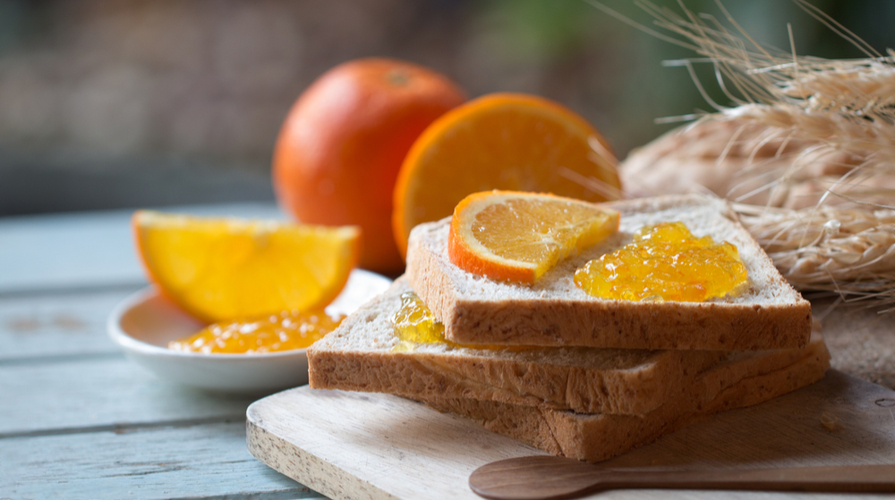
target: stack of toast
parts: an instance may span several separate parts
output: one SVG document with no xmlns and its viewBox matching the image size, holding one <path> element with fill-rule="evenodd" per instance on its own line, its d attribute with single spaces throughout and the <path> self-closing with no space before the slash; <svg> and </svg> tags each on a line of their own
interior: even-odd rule
<svg viewBox="0 0 895 500">
<path fill-rule="evenodd" d="M 416 227 L 409 240 L 406 272 L 388 291 L 364 306 L 308 351 L 310 387 L 391 393 L 474 419 L 489 429 L 526 442 L 554 454 L 593 462 L 607 459 L 717 411 L 757 404 L 819 380 L 829 366 L 829 354 L 820 335 L 811 336 L 811 306 L 786 282 L 722 199 L 690 195 L 607 203 L 622 215 L 618 233 L 556 266 L 533 285 L 496 281 L 464 271 L 450 262 L 447 251 L 449 219 Z M 574 272 L 588 261 L 627 244 L 639 228 L 667 221 L 683 221 L 692 232 L 735 244 L 749 274 L 749 288 L 735 296 L 698 303 L 663 301 L 626 301 L 591 298 L 573 283 Z M 401 294 L 413 289 L 444 326 L 444 342 L 409 345 L 397 337 L 392 318 L 402 305 Z"/>
</svg>

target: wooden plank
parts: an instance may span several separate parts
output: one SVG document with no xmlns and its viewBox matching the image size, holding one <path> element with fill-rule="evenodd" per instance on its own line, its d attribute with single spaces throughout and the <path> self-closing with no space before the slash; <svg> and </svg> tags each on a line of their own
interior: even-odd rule
<svg viewBox="0 0 895 500">
<path fill-rule="evenodd" d="M 136 286 L 146 282 L 134 251 L 129 223 L 132 210 L 110 211 L 47 215 L 37 215 L 0 218 L 0 294 L 79 288 L 114 286 Z M 165 207 L 164 211 L 190 213 L 202 215 L 227 215 L 262 218 L 284 218 L 274 203 L 241 203 L 236 204 L 197 206 Z"/>
<path fill-rule="evenodd" d="M 145 281 L 132 250 L 128 226 L 129 213 L 125 211 L 114 212 L 11 217 L 0 219 L 0 292 L 110 285 L 137 285 Z"/>
<path fill-rule="evenodd" d="M 396 499 L 429 498 L 470 500 L 479 498 L 466 487 L 467 477 L 477 465 L 507 458 L 545 453 L 520 442 L 488 431 L 460 417 L 439 413 L 421 404 L 390 395 L 323 391 L 302 387 L 270 396 L 253 404 L 247 414 L 248 445 L 250 453 L 276 470 L 334 499 Z"/>
<path fill-rule="evenodd" d="M 0 498 L 29 499 L 64 498 L 119 499 L 198 498 L 277 500 L 324 497 L 277 473 L 252 457 L 245 448 L 245 426 L 241 422 L 133 432 L 105 432 L 73 435 L 7 439 L 0 439 Z"/>
<path fill-rule="evenodd" d="M 111 310 L 126 297 L 140 289 L 133 287 L 112 291 L 97 291 L 74 294 L 42 294 L 0 299 L 0 362 L 30 358 L 121 353 L 120 349 L 111 341 L 106 333 L 106 321 Z"/>
<path fill-rule="evenodd" d="M 119 355 L 113 358 L 100 358 L 48 363 L 9 364 L 0 366 L 0 399 L 3 409 L 0 413 L 0 437 L 34 434 L 42 434 L 90 430 L 117 429 L 150 424 L 216 419 L 244 420 L 245 409 L 258 396 L 232 395 L 202 391 L 162 381 Z"/>
<path fill-rule="evenodd" d="M 389 395 L 320 391 L 302 387 L 268 397 L 253 404 L 248 411 L 249 452 L 275 469 L 333 498 L 401 499 L 426 498 L 477 499 L 467 486 L 468 475 L 478 466 L 499 459 L 543 453 L 514 440 L 491 433 L 470 420 L 437 412 L 415 402 Z M 606 466 L 689 469 L 712 468 L 727 469 L 850 464 L 895 463 L 895 391 L 830 370 L 821 382 L 757 406 L 720 414 L 608 462 Z M 613 491 L 588 498 L 717 498 L 717 492 L 669 491 Z M 810 498 L 806 495 L 737 492 L 729 495 L 733 498 Z M 821 424 L 821 418 L 837 421 L 830 431 Z"/>
<path fill-rule="evenodd" d="M 814 300 L 812 304 L 812 312 L 823 326 L 822 332 L 832 356 L 831 363 L 833 367 L 856 377 L 891 388 L 895 389 L 895 313 L 881 314 L 877 312 L 879 306 L 867 308 L 856 308 L 840 304 L 832 305 L 832 301 L 824 301 Z"/>
<path fill-rule="evenodd" d="M 741 466 L 752 468 L 874 464 L 895 464 L 895 391 L 830 369 L 821 381 L 800 390 L 755 406 L 716 414 L 707 420 L 684 428 L 665 437 L 659 442 L 616 458 L 605 464 L 620 467 L 640 467 L 644 466 L 697 468 L 701 467 L 722 468 Z"/>
</svg>

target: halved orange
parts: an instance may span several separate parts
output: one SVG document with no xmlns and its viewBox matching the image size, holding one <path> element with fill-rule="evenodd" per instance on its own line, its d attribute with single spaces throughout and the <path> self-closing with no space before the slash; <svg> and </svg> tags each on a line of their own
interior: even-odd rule
<svg viewBox="0 0 895 500">
<path fill-rule="evenodd" d="M 203 218 L 138 210 L 131 219 L 138 252 L 150 280 L 156 284 L 164 295 L 192 315 L 207 322 L 249 318 L 290 309 L 306 310 L 324 307 L 336 297 L 344 286 L 359 257 L 360 230 L 354 226 L 336 227 L 307 226 L 276 221 L 227 218 Z"/>
<path fill-rule="evenodd" d="M 606 140 L 584 119 L 572 111 L 552 101 L 531 95 L 500 93 L 484 96 L 457 107 L 432 123 L 417 139 L 405 158 L 395 186 L 392 221 L 396 242 L 402 255 L 406 255 L 406 244 L 411 229 L 418 224 L 450 216 L 457 203 L 471 193 L 494 189 L 550 193 L 595 202 L 620 198 L 620 185 L 616 167 L 617 162 Z"/>
<path fill-rule="evenodd" d="M 497 280 L 533 283 L 561 260 L 601 241 L 618 230 L 619 213 L 611 209 L 583 201 L 553 195 L 503 191 L 491 191 L 472 194 L 461 201 L 456 207 L 451 223 L 448 242 L 449 259 L 457 266 L 467 271 Z"/>
</svg>

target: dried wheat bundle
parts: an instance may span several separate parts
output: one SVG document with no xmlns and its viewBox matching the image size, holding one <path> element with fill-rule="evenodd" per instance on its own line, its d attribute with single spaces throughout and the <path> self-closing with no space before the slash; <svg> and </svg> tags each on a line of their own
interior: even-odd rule
<svg viewBox="0 0 895 500">
<path fill-rule="evenodd" d="M 801 289 L 834 291 L 857 298 L 875 298 L 895 303 L 895 214 L 894 210 L 872 210 L 841 207 L 825 207 L 796 210 L 762 207 L 734 203 L 734 208 L 740 215 L 741 221 L 765 249 L 785 277 L 795 286 Z"/>
<path fill-rule="evenodd" d="M 888 189 L 882 193 L 873 193 L 877 178 L 895 176 L 895 53 L 883 56 L 833 20 L 803 0 L 796 0 L 797 4 L 864 52 L 869 57 L 850 60 L 833 60 L 797 55 L 794 45 L 789 53 L 763 47 L 752 40 L 720 6 L 727 18 L 740 32 L 739 36 L 727 30 L 711 16 L 677 16 L 667 10 L 653 9 L 654 15 L 666 14 L 659 24 L 690 41 L 694 50 L 708 58 L 717 68 L 718 82 L 735 107 L 716 106 L 718 113 L 707 115 L 703 119 L 734 119 L 767 127 L 765 142 L 778 138 L 814 141 L 818 145 L 792 161 L 791 169 L 779 175 L 784 179 L 827 152 L 844 152 L 861 159 L 827 189 L 829 194 L 855 203 L 888 201 L 887 206 L 895 202 L 895 191 Z M 730 92 L 727 82 L 731 82 L 739 93 Z"/>
<path fill-rule="evenodd" d="M 734 119 L 768 126 L 767 141 L 780 137 L 818 141 L 818 147 L 848 152 L 863 157 L 865 161 L 856 172 L 869 175 L 895 172 L 895 53 L 883 56 L 819 11 L 802 0 L 796 0 L 799 5 L 865 52 L 869 57 L 852 60 L 833 60 L 797 55 L 793 46 L 790 53 L 761 46 L 740 29 L 719 3 L 728 20 L 740 33 L 732 32 L 711 16 L 685 12 L 686 18 L 644 2 L 643 7 L 655 16 L 659 27 L 679 36 L 674 42 L 690 48 L 706 59 L 671 61 L 665 64 L 687 66 L 706 99 L 716 108 L 716 113 L 703 115 L 703 119 Z M 702 88 L 692 71 L 692 64 L 709 61 L 716 68 L 717 82 L 733 105 L 725 106 L 715 103 Z"/>
<path fill-rule="evenodd" d="M 703 57 L 665 63 L 686 67 L 702 95 L 715 108 L 715 112 L 683 116 L 675 119 L 722 120 L 736 121 L 742 129 L 762 127 L 761 135 L 750 139 L 756 152 L 770 144 L 779 144 L 777 155 L 787 167 L 770 170 L 745 165 L 739 173 L 745 184 L 758 182 L 770 192 L 827 155 L 841 154 L 851 160 L 839 164 L 843 173 L 824 182 L 824 193 L 815 207 L 798 210 L 736 204 L 743 221 L 768 252 L 787 279 L 802 290 L 832 290 L 857 298 L 878 297 L 886 303 L 895 303 L 895 182 L 895 66 L 895 53 L 881 54 L 804 0 L 794 0 L 800 7 L 864 52 L 865 59 L 833 60 L 798 55 L 793 43 L 788 52 L 760 45 L 739 27 L 720 2 L 716 2 L 732 30 L 712 16 L 683 10 L 683 16 L 644 1 L 638 4 L 655 18 L 656 30 L 638 26 L 656 36 L 695 51 Z M 712 63 L 718 84 L 732 104 L 719 105 L 707 94 L 692 68 L 695 63 Z M 782 156 L 789 142 L 799 140 L 809 144 L 791 161 Z M 726 150 L 737 143 L 738 133 L 734 133 Z M 613 15 L 619 16 L 603 6 L 597 6 Z M 724 162 L 723 152 L 717 162 Z"/>
</svg>

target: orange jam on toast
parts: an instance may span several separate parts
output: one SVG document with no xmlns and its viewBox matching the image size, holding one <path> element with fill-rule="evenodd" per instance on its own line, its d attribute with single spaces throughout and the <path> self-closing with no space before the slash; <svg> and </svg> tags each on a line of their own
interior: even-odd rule
<svg viewBox="0 0 895 500">
<path fill-rule="evenodd" d="M 532 348 L 528 346 L 474 345 L 457 344 L 446 339 L 444 335 L 444 326 L 434 315 L 428 307 L 415 292 L 409 291 L 401 294 L 402 306 L 391 318 L 396 330 L 396 335 L 401 341 L 393 350 L 399 352 L 412 352 L 416 344 L 430 344 L 439 343 L 458 348 L 482 349 L 493 350 L 506 349 L 514 351 L 520 351 Z"/>
<path fill-rule="evenodd" d="M 396 328 L 398 338 L 404 342 L 425 343 L 446 343 L 443 324 L 435 318 L 431 311 L 415 292 L 405 292 L 401 295 L 402 307 L 394 314 L 393 321 Z"/>
<path fill-rule="evenodd" d="M 336 328 L 345 316 L 329 316 L 323 310 L 301 312 L 294 310 L 279 313 L 248 321 L 231 321 L 215 323 L 188 338 L 169 342 L 168 347 L 174 350 L 207 354 L 233 354 L 264 353 L 306 348 Z"/>
<path fill-rule="evenodd" d="M 735 246 L 727 242 L 716 243 L 709 235 L 697 239 L 682 222 L 669 222 L 642 228 L 635 234 L 633 242 L 611 253 L 589 262 L 575 273 L 574 281 L 576 285 L 592 296 L 611 299 L 698 302 L 738 293 L 748 285 L 747 272 Z"/>
</svg>

